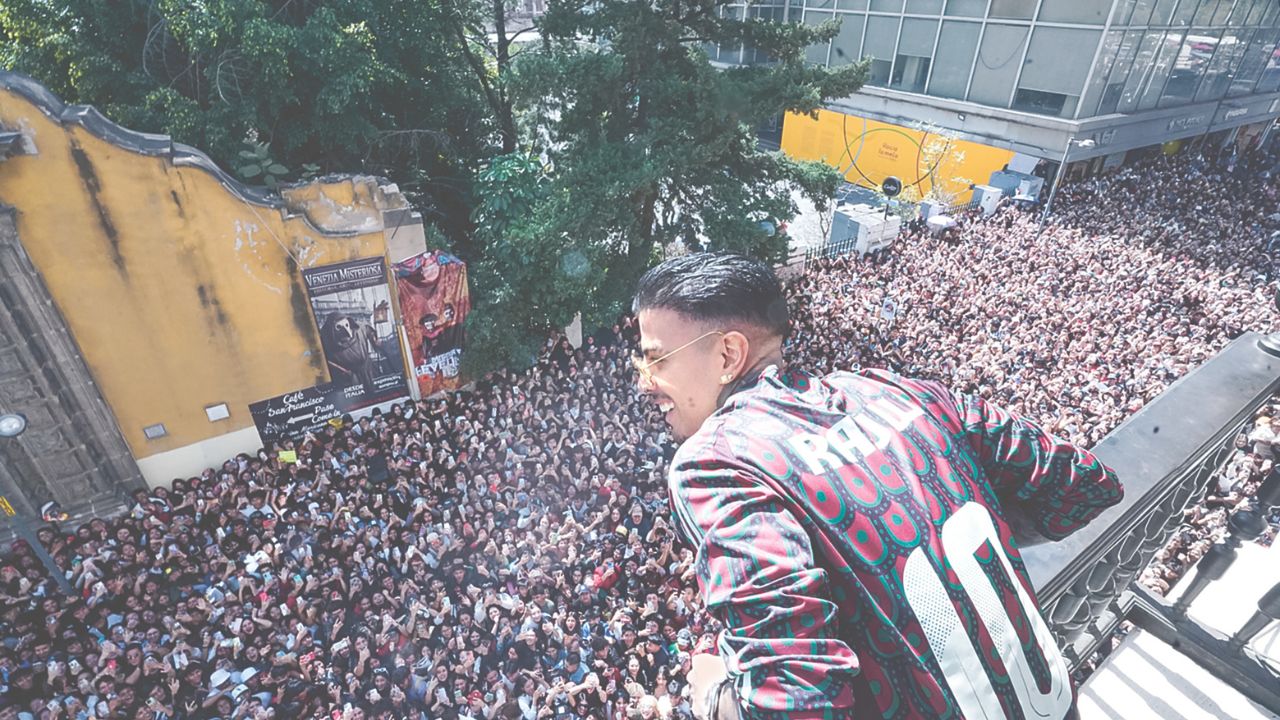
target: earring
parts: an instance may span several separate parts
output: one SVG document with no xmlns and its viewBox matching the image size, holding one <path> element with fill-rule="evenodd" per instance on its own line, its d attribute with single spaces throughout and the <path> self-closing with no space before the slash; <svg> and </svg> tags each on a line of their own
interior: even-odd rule
<svg viewBox="0 0 1280 720">
<path fill-rule="evenodd" d="M 722 384 L 727 384 L 731 382 L 734 377 L 730 374 L 722 375 L 720 379 Z"/>
</svg>

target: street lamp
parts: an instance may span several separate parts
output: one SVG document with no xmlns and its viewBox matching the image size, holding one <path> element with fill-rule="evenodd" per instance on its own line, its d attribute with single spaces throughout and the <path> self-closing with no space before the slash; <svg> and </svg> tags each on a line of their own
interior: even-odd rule
<svg viewBox="0 0 1280 720">
<path fill-rule="evenodd" d="M 1096 142 L 1089 138 L 1077 140 L 1073 135 L 1067 142 L 1047 200 L 1045 208 L 1040 219 L 1041 226 L 1043 224 L 1051 212 L 1052 204 L 1063 175 L 1065 174 L 1067 159 L 1070 149 L 1074 146 L 1082 148 L 1091 148 L 1096 146 Z"/>
<path fill-rule="evenodd" d="M 0 414 L 0 438 L 8 439 L 15 438 L 23 433 L 27 426 L 27 420 L 24 415 L 17 413 Z"/>
<path fill-rule="evenodd" d="M 74 596 L 74 590 L 66 576 L 46 550 L 24 517 L 15 510 L 7 497 L 0 496 L 0 517 L 7 516 L 16 533 L 24 539 L 65 595 Z M 19 413 L 0 414 L 0 440 L 15 440 L 27 429 L 28 423 L 26 417 Z"/>
</svg>

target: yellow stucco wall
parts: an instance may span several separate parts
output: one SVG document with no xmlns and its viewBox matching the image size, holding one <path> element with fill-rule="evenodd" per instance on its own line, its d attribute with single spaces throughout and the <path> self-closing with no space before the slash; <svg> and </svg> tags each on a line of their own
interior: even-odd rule
<svg viewBox="0 0 1280 720">
<path fill-rule="evenodd" d="M 0 127 L 24 130 L 39 154 L 14 156 L 0 163 L 0 202 L 17 207 L 18 233 L 70 328 L 135 457 L 142 458 L 252 426 L 248 403 L 327 380 L 318 337 L 298 268 L 385 254 L 385 241 L 377 213 L 359 203 L 371 202 L 370 191 L 357 189 L 350 180 L 312 187 L 302 194 L 333 201 L 325 213 L 348 207 L 370 215 L 348 226 L 349 233 L 326 235 L 302 216 L 242 200 L 206 168 L 174 165 L 169 158 L 148 156 L 105 141 L 75 122 L 63 123 L 20 94 L 0 86 Z M 232 417 L 211 424 L 203 408 L 226 402 Z M 164 423 L 169 436 L 147 441 L 141 429 L 153 423 Z"/>
<path fill-rule="evenodd" d="M 963 140 L 946 138 L 925 131 L 827 110 L 819 110 L 816 118 L 791 112 L 785 115 L 781 147 L 786 154 L 797 159 L 822 161 L 840 170 L 848 182 L 877 189 L 888 176 L 899 177 L 906 189 L 913 189 L 915 197 L 926 197 L 938 186 L 938 193 L 957 199 L 967 199 L 970 184 L 983 184 L 989 181 L 991 174 L 1002 169 L 1015 156 L 1012 151 Z"/>
</svg>

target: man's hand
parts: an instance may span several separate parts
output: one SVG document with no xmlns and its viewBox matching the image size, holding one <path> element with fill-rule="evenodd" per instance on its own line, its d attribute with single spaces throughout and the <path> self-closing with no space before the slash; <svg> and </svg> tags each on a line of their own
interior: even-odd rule
<svg viewBox="0 0 1280 720">
<path fill-rule="evenodd" d="M 688 677 L 690 685 L 692 710 L 695 718 L 700 720 L 709 716 L 709 709 L 706 704 L 708 690 L 726 678 L 727 674 L 725 663 L 719 655 L 705 653 L 694 655 Z M 722 699 L 720 711 L 717 717 L 731 720 L 738 717 L 736 709 L 728 706 L 727 699 L 732 699 L 732 693 L 725 692 L 726 699 Z"/>
</svg>

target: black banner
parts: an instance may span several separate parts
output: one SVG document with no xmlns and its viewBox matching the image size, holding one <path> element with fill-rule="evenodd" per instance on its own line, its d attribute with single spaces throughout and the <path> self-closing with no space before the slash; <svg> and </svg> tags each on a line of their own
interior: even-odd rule
<svg viewBox="0 0 1280 720">
<path fill-rule="evenodd" d="M 362 402 L 363 395 L 359 386 L 341 386 L 331 382 L 250 404 L 249 409 L 263 443 L 268 444 L 287 438 L 299 439 L 307 432 L 314 432 L 327 426 L 330 420 L 365 406 Z"/>
</svg>

